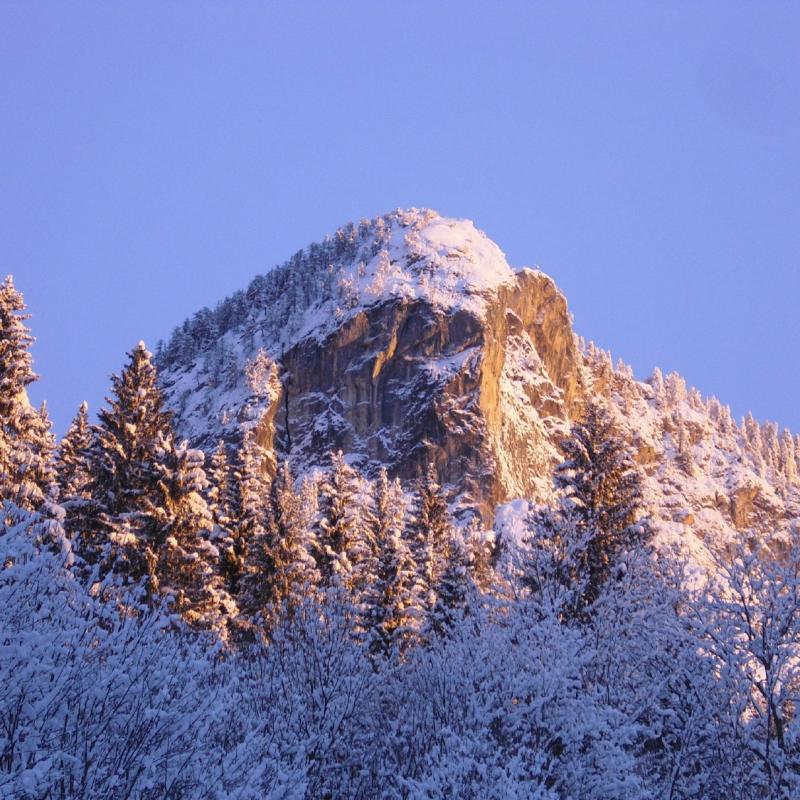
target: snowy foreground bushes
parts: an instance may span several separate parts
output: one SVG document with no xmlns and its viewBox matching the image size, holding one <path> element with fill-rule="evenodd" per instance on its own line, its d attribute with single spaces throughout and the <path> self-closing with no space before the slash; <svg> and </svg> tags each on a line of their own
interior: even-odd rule
<svg viewBox="0 0 800 800">
<path fill-rule="evenodd" d="M 58 544 L 58 522 L 5 503 L 0 536 L 0 797 L 19 798 L 515 798 L 796 798 L 800 789 L 800 744 L 794 712 L 798 689 L 799 580 L 796 569 L 741 556 L 726 569 L 730 592 L 688 597 L 675 574 L 642 555 L 596 600 L 590 620 L 566 620 L 569 593 L 551 586 L 471 603 L 470 612 L 447 635 L 388 658 L 371 654 L 359 635 L 355 615 L 340 595 L 304 604 L 277 628 L 269 644 L 227 649 L 162 609 L 137 611 L 133 597 L 124 614 L 93 599 L 73 576 L 70 553 Z"/>
</svg>

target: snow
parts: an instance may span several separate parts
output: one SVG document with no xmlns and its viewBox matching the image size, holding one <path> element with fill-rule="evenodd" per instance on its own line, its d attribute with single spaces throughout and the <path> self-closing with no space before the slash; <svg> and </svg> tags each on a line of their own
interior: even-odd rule
<svg viewBox="0 0 800 800">
<path fill-rule="evenodd" d="M 314 333 L 321 337 L 329 332 L 332 323 L 337 325 L 371 304 L 393 297 L 427 302 L 446 313 L 461 309 L 481 316 L 485 308 L 485 293 L 494 291 L 500 286 L 514 281 L 516 275 L 500 248 L 469 220 L 443 217 L 432 211 L 411 209 L 389 215 L 388 242 L 369 261 L 357 260 L 341 269 L 337 276 L 339 296 L 324 304 L 308 309 L 300 325 L 297 340 Z"/>
<path fill-rule="evenodd" d="M 425 303 L 433 313 L 482 315 L 501 287 L 512 285 L 517 274 L 540 271 L 511 269 L 502 250 L 469 220 L 450 218 L 424 208 L 393 212 L 342 231 L 256 281 L 226 312 L 224 326 L 200 344 L 194 356 L 175 356 L 162 373 L 162 383 L 184 436 L 211 448 L 221 436 L 233 442 L 242 428 L 254 424 L 277 395 L 278 379 L 272 367 L 284 351 L 308 337 L 322 342 L 372 306 L 394 300 Z M 751 434 L 732 422 L 729 410 L 691 390 L 679 376 L 655 376 L 650 384 L 638 382 L 624 363 L 613 364 L 610 355 L 587 346 L 583 354 L 584 383 L 592 393 L 608 398 L 621 433 L 642 456 L 648 505 L 663 546 L 678 546 L 693 562 L 707 569 L 713 551 L 726 548 L 740 533 L 731 519 L 730 504 L 739 493 L 757 493 L 754 519 L 748 524 L 756 534 L 782 543 L 800 523 L 800 484 L 796 473 L 781 475 L 762 448 L 774 432 L 750 422 Z M 508 339 L 499 381 L 498 412 L 503 423 L 493 442 L 494 465 L 509 496 L 547 503 L 552 495 L 550 473 L 559 457 L 557 443 L 570 427 L 568 418 L 542 410 L 563 406 L 563 392 L 555 384 L 529 335 L 524 331 Z M 432 392 L 451 377 L 480 364 L 480 346 L 454 354 L 444 353 L 425 362 L 428 384 L 409 383 L 390 387 L 397 397 L 412 404 L 420 393 Z M 309 396 L 319 406 L 318 431 L 344 430 L 348 424 L 341 414 L 340 396 Z M 398 446 L 396 429 L 382 428 L 373 434 L 390 464 Z M 214 374 L 215 348 L 232 361 L 237 379 L 232 385 Z M 451 436 L 470 421 L 448 405 Z M 293 440 L 294 453 L 314 448 L 314 441 Z M 351 244 L 338 250 L 335 244 L 340 234 Z M 354 452 L 364 444 L 354 435 L 350 445 Z M 680 452 L 680 425 L 684 430 L 684 453 Z M 365 348 L 364 359 L 374 358 L 377 353 Z M 692 461 L 688 469 L 679 465 L 683 457 Z"/>
</svg>

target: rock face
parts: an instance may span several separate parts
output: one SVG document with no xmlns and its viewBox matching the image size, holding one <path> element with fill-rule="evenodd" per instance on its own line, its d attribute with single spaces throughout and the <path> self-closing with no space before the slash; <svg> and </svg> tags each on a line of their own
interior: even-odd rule
<svg viewBox="0 0 800 800">
<path fill-rule="evenodd" d="M 479 507 L 487 520 L 496 505 L 514 495 L 533 496 L 549 457 L 547 420 L 566 421 L 577 404 L 580 384 L 577 353 L 564 298 L 545 274 L 526 270 L 488 299 L 481 315 L 465 308 L 447 312 L 424 299 L 392 298 L 358 311 L 322 340 L 307 337 L 282 354 L 284 412 L 278 415 L 276 427 L 278 450 L 309 465 L 319 461 L 319 455 L 338 449 L 355 454 L 369 466 L 386 465 L 403 479 L 419 477 L 429 462 L 435 463 L 442 481 L 458 488 L 463 502 Z M 543 430 L 533 438 L 530 422 Z"/>
<path fill-rule="evenodd" d="M 637 382 L 624 364 L 614 369 L 609 356 L 575 337 L 564 296 L 549 277 L 534 269 L 511 270 L 499 248 L 468 221 L 446 219 L 430 211 L 410 210 L 345 227 L 319 245 L 312 245 L 209 312 L 206 308 L 178 329 L 159 357 L 163 385 L 180 431 L 196 445 L 210 450 L 221 437 L 234 444 L 246 428 L 255 427 L 259 442 L 292 461 L 297 472 L 326 464 L 329 451 L 340 449 L 369 472 L 383 465 L 403 479 L 413 480 L 433 461 L 442 482 L 451 488 L 455 507 L 477 509 L 488 524 L 499 504 L 519 498 L 541 502 L 551 498 L 551 471 L 559 456 L 557 444 L 589 396 L 605 398 L 646 476 L 648 503 L 664 537 L 677 540 L 691 551 L 726 543 L 739 529 L 787 536 L 800 512 L 800 443 L 785 432 L 778 447 L 777 428 L 734 425 L 728 409 L 687 389 L 680 377 L 655 375 L 646 383 Z"/>
</svg>

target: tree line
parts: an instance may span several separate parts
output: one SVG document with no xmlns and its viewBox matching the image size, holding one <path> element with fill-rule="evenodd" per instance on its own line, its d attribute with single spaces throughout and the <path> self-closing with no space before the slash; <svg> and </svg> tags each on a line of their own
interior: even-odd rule
<svg viewBox="0 0 800 800">
<path fill-rule="evenodd" d="M 800 790 L 800 546 L 791 541 L 781 558 L 747 541 L 720 557 L 706 576 L 655 541 L 638 470 L 602 403 L 591 401 L 562 444 L 564 459 L 552 474 L 557 503 L 530 509 L 522 542 L 493 538 L 476 522 L 456 525 L 431 468 L 412 490 L 382 472 L 369 481 L 340 454 L 332 454 L 330 468 L 300 481 L 259 444 L 257 429 L 247 430 L 238 449 L 222 444 L 208 457 L 177 439 L 159 390 L 155 365 L 143 344 L 133 349 L 94 425 L 84 404 L 60 444 L 55 442 L 45 410 L 30 407 L 24 390 L 34 381 L 23 299 L 9 277 L 0 292 L 0 686 L 0 796 L 18 798 L 497 798 L 794 798 Z"/>
</svg>

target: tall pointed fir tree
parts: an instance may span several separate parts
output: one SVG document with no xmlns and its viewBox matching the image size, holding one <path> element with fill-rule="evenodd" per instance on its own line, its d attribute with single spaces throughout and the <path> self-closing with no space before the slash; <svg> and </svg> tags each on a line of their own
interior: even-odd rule
<svg viewBox="0 0 800 800">
<path fill-rule="evenodd" d="M 331 455 L 331 468 L 319 483 L 319 516 L 314 544 L 314 555 L 323 588 L 350 589 L 353 577 L 352 547 L 356 541 L 355 500 L 355 471 L 345 462 L 341 451 Z"/>
<path fill-rule="evenodd" d="M 128 355 L 129 361 L 120 374 L 112 376 L 112 393 L 106 400 L 108 407 L 101 410 L 88 456 L 91 478 L 87 487 L 89 502 L 68 515 L 68 525 L 78 536 L 79 551 L 88 565 L 100 565 L 102 575 L 112 569 L 124 584 L 134 584 L 153 576 L 157 550 L 162 538 L 158 464 L 165 458 L 166 444 L 171 437 L 171 418 L 163 406 L 163 400 L 150 354 L 141 341 Z"/>
<path fill-rule="evenodd" d="M 189 449 L 186 442 L 177 445 L 167 440 L 163 459 L 156 464 L 159 475 L 158 486 L 160 495 L 159 512 L 161 519 L 161 540 L 158 547 L 153 581 L 160 595 L 170 599 L 174 610 L 184 615 L 189 622 L 220 629 L 234 610 L 233 601 L 223 587 L 221 577 L 216 567 L 219 560 L 218 550 L 208 539 L 213 526 L 212 516 L 204 497 L 206 482 L 203 451 Z"/>
<path fill-rule="evenodd" d="M 245 433 L 239 455 L 239 468 L 236 475 L 239 503 L 238 515 L 233 528 L 233 544 L 223 552 L 223 572 L 229 591 L 238 598 L 239 606 L 245 617 L 254 617 L 271 603 L 272 591 L 272 542 L 268 525 L 267 507 L 269 492 L 268 466 L 270 462 L 269 456 L 257 440 L 255 430 L 250 430 Z"/>
<path fill-rule="evenodd" d="M 376 482 L 373 523 L 374 552 L 372 558 L 370 579 L 367 583 L 362 613 L 370 651 L 384 656 L 404 649 L 416 639 L 423 621 L 422 590 L 416 563 L 405 538 L 406 500 L 399 481 L 390 482 L 386 470 L 382 469 Z"/>
<path fill-rule="evenodd" d="M 48 498 L 54 487 L 53 449 L 54 445 L 51 427 L 44 407 L 39 411 L 32 407 L 28 400 L 26 388 L 38 378 L 32 368 L 30 348 L 34 340 L 25 324 L 29 316 L 23 313 L 26 307 L 22 296 L 14 286 L 12 277 L 8 276 L 0 287 L 0 499 L 9 499 L 25 510 L 38 510 Z"/>
<path fill-rule="evenodd" d="M 452 526 L 446 501 L 442 489 L 437 480 L 434 465 L 430 463 L 419 489 L 416 512 L 410 526 L 413 549 L 418 566 L 428 612 L 433 608 L 436 598 L 436 587 L 449 555 L 449 550 L 453 537 Z"/>
<path fill-rule="evenodd" d="M 160 595 L 170 597 L 174 608 L 193 620 L 213 611 L 208 595 L 214 555 L 204 534 L 210 526 L 210 517 L 202 492 L 205 482 L 202 454 L 175 443 L 170 414 L 165 409 L 151 355 L 141 343 L 129 353 L 129 362 L 118 376 L 112 376 L 112 392 L 101 412 L 88 453 L 90 480 L 86 488 L 88 500 L 68 514 L 70 525 L 78 534 L 79 551 L 89 566 L 97 568 L 99 577 L 112 577 L 111 583 L 124 589 L 142 587 L 151 601 Z"/>
<path fill-rule="evenodd" d="M 642 494 L 641 477 L 624 443 L 616 433 L 607 411 L 595 403 L 590 403 L 582 420 L 573 424 L 570 436 L 560 444 L 566 460 L 555 469 L 554 482 L 570 512 L 570 521 L 576 536 L 585 541 L 585 552 L 586 588 L 580 604 L 585 609 L 593 603 L 625 552 L 646 542 L 653 535 L 648 521 L 642 517 Z"/>
<path fill-rule="evenodd" d="M 211 455 L 206 473 L 207 477 L 207 484 L 205 495 L 215 530 L 214 539 L 224 539 L 230 536 L 235 514 L 236 500 L 236 495 L 232 472 L 228 457 L 227 447 L 224 441 L 220 440 L 215 450 Z"/>
<path fill-rule="evenodd" d="M 464 542 L 466 549 L 471 576 L 476 588 L 484 592 L 488 591 L 494 583 L 495 578 L 494 571 L 495 560 L 498 556 L 497 549 L 497 540 L 493 531 L 485 531 L 481 522 L 480 517 L 476 515 L 469 520 L 464 533 Z"/>
<path fill-rule="evenodd" d="M 274 527 L 275 543 L 274 556 L 276 597 L 291 610 L 300 604 L 314 589 L 319 580 L 319 575 L 311 552 L 312 546 L 309 527 L 305 524 L 300 504 L 303 498 L 295 491 L 293 478 L 288 462 L 284 461 L 274 480 L 270 495 L 271 523 Z"/>
<path fill-rule="evenodd" d="M 268 529 L 270 581 L 267 587 L 268 595 L 264 597 L 264 606 L 260 611 L 264 623 L 270 628 L 285 614 L 291 617 L 295 609 L 314 593 L 319 577 L 311 551 L 308 528 L 304 526 L 300 506 L 300 498 L 294 488 L 294 483 L 288 462 L 284 462 L 279 468 L 270 488 L 268 511 Z"/>
<path fill-rule="evenodd" d="M 205 494 L 213 525 L 210 537 L 219 553 L 218 568 L 228 591 L 236 589 L 235 582 L 241 571 L 241 553 L 237 556 L 238 541 L 236 537 L 237 529 L 236 521 L 239 507 L 238 493 L 240 471 L 232 466 L 229 460 L 227 447 L 224 441 L 220 440 L 209 461 L 207 472 L 207 483 Z"/>
<path fill-rule="evenodd" d="M 439 637 L 449 636 L 467 614 L 474 594 L 474 586 L 469 568 L 469 557 L 465 547 L 454 535 L 447 549 L 447 555 L 434 588 L 435 600 L 430 612 L 426 627 L 428 631 Z"/>
<path fill-rule="evenodd" d="M 92 433 L 88 417 L 88 404 L 84 401 L 80 406 L 69 428 L 59 444 L 56 461 L 57 477 L 62 504 L 67 505 L 82 501 L 87 498 L 86 488 L 90 480 L 88 453 L 92 440 Z"/>
</svg>

